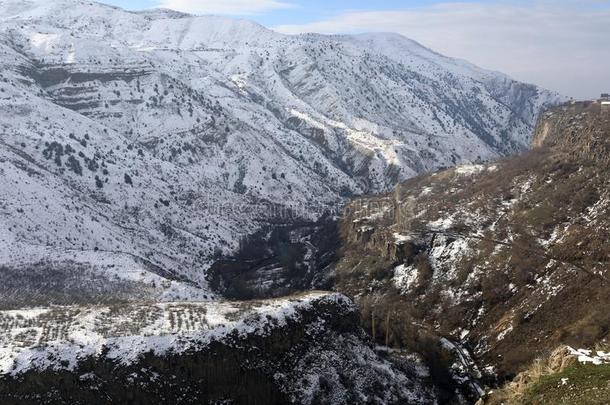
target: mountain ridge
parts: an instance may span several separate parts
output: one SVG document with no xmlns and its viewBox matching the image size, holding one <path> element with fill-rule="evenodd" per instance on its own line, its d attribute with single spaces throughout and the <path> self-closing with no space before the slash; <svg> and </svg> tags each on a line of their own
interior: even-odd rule
<svg viewBox="0 0 610 405">
<path fill-rule="evenodd" d="M 278 220 L 278 212 L 296 212 L 299 220 L 315 221 L 326 211 L 333 211 L 350 196 L 389 190 L 400 180 L 457 163 L 490 159 L 526 148 L 539 109 L 560 99 L 557 95 L 438 55 L 402 37 L 377 34 L 363 37 L 279 34 L 251 22 L 220 17 L 195 17 L 156 11 L 153 16 L 85 1 L 1 1 L 0 6 L 0 38 L 2 146 L 7 194 L 3 198 L 3 258 L 6 265 L 16 267 L 44 262 L 105 262 L 104 255 L 130 261 L 134 278 L 139 268 L 145 275 L 147 291 L 156 277 L 140 263 L 147 262 L 182 292 L 171 292 L 171 298 L 208 295 L 205 272 L 217 256 L 235 252 L 241 239 Z M 189 280 L 206 292 L 198 293 L 174 280 Z M 154 282 L 156 292 L 165 284 L 161 278 Z M 24 201 L 32 201 L 24 211 Z"/>
</svg>

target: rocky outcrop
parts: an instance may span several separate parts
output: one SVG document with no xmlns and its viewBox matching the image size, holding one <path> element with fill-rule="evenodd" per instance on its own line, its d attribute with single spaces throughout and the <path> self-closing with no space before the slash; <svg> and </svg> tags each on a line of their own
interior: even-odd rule
<svg viewBox="0 0 610 405">
<path fill-rule="evenodd" d="M 336 294 L 311 293 L 280 300 L 218 304 L 214 303 L 121 305 L 95 308 L 59 307 L 44 309 L 0 312 L 1 339 L 4 349 L 11 339 L 11 350 L 0 352 L 0 403 L 5 404 L 165 404 L 169 403 L 192 404 L 227 402 L 240 404 L 329 403 L 432 403 L 435 395 L 417 363 L 399 365 L 377 354 L 360 327 L 357 309 L 346 297 Z"/>
<path fill-rule="evenodd" d="M 610 129 L 610 114 L 606 111 L 602 111 L 598 103 L 575 103 L 548 110 L 541 118 L 534 135 L 533 142 L 534 147 L 548 147 L 560 149 L 578 159 L 593 159 L 605 164 L 610 163 L 610 144 L 608 140 Z"/>
</svg>

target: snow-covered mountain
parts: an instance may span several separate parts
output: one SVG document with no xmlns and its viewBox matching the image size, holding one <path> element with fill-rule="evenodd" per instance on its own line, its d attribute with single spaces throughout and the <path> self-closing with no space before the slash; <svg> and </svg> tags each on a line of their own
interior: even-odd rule
<svg viewBox="0 0 610 405">
<path fill-rule="evenodd" d="M 86 285 L 91 296 L 120 291 L 127 296 L 151 296 L 159 299 L 208 298 L 205 271 L 214 255 L 234 251 L 242 237 L 270 222 L 285 221 L 286 210 L 311 221 L 347 196 L 388 190 L 400 180 L 447 165 L 489 159 L 527 147 L 540 108 L 558 101 L 560 96 L 460 61 L 442 56 L 396 34 L 371 34 L 352 36 L 282 35 L 251 22 L 210 16 L 197 17 L 166 10 L 131 12 L 93 2 L 74 0 L 0 0 L 0 259 L 3 280 L 43 271 L 27 296 L 34 300 L 42 289 L 74 283 Z M 60 301 L 78 301 L 67 288 Z"/>
</svg>

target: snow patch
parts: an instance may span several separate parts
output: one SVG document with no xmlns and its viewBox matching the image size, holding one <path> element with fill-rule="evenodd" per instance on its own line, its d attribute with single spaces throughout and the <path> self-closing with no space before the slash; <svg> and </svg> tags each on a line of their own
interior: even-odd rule
<svg viewBox="0 0 610 405">
<path fill-rule="evenodd" d="M 402 291 L 407 291 L 416 283 L 418 275 L 418 270 L 412 265 L 408 266 L 403 264 L 395 267 L 394 272 L 393 281 L 397 288 Z"/>
<path fill-rule="evenodd" d="M 595 351 L 584 349 L 575 349 L 568 346 L 570 353 L 571 354 L 577 357 L 577 358 L 580 363 L 590 363 L 596 365 L 606 364 L 610 364 L 610 352 L 599 351 Z"/>
<path fill-rule="evenodd" d="M 458 174 L 462 175 L 469 176 L 479 173 L 485 169 L 485 166 L 481 165 L 463 165 L 455 168 L 455 173 Z"/>
</svg>

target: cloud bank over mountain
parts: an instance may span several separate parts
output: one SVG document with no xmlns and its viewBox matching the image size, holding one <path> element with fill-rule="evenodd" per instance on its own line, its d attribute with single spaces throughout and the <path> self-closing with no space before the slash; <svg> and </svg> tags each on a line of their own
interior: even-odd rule
<svg viewBox="0 0 610 405">
<path fill-rule="evenodd" d="M 276 26 L 279 31 L 292 34 L 305 32 L 328 33 L 350 33 L 380 31 L 389 31 L 401 33 L 445 54 L 466 59 L 488 68 L 507 72 L 518 79 L 538 84 L 576 98 L 590 98 L 602 91 L 599 87 L 608 84 L 607 67 L 610 63 L 607 40 L 610 36 L 610 1 L 575 1 L 545 2 L 519 2 L 445 3 L 411 9 L 372 11 L 350 11 L 306 24 L 288 24 Z"/>
</svg>

